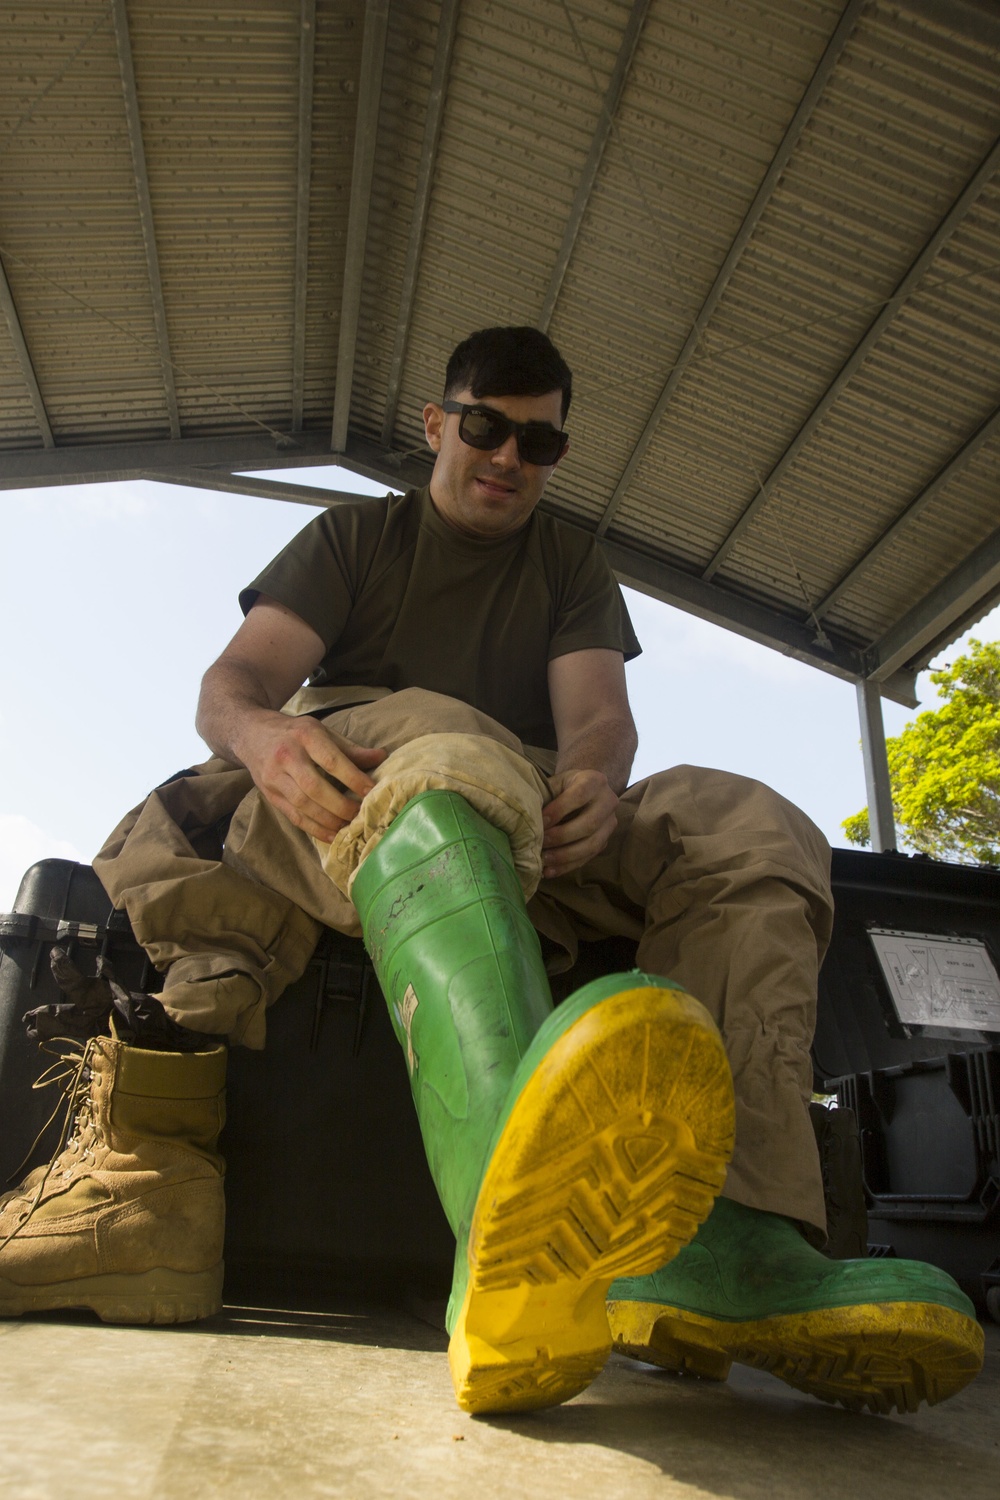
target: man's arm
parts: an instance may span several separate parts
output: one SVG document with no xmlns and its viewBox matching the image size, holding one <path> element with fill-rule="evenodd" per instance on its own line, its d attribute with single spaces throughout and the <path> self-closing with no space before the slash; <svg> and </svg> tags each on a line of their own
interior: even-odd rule
<svg viewBox="0 0 1000 1500">
<path fill-rule="evenodd" d="M 549 781 L 555 797 L 544 809 L 543 871 L 546 877 L 564 874 L 582 866 L 604 848 L 615 828 L 618 794 L 625 789 L 638 740 L 628 701 L 622 652 L 606 649 L 591 649 L 560 656 L 549 663 L 548 682 L 558 747 L 556 771 Z"/>
<path fill-rule="evenodd" d="M 265 797 L 297 827 L 328 843 L 356 813 L 358 802 L 374 785 L 365 772 L 383 760 L 385 751 L 357 746 L 309 717 L 293 718 L 278 711 L 323 657 L 325 643 L 301 617 L 274 600 L 262 595 L 251 609 L 235 636 L 203 678 L 196 719 L 198 732 L 214 752 L 233 763 L 244 765 Z"/>
</svg>

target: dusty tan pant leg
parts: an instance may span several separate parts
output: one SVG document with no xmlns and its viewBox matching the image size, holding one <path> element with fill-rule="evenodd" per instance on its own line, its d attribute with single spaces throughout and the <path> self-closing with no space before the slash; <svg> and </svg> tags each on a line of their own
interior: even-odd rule
<svg viewBox="0 0 1000 1500">
<path fill-rule="evenodd" d="M 457 699 L 419 688 L 409 688 L 369 703 L 359 705 L 325 717 L 322 722 L 351 740 L 369 747 L 382 747 L 391 752 L 409 741 L 430 733 L 464 733 L 481 735 L 505 745 L 517 752 L 522 752 L 521 742 L 514 734 L 484 713 Z"/>
<path fill-rule="evenodd" d="M 159 971 L 167 975 L 163 998 L 167 1011 L 181 1024 L 252 1046 L 263 1045 L 263 1006 L 303 972 L 315 946 L 320 926 L 286 898 L 221 862 L 217 825 L 231 816 L 252 786 L 248 772 L 216 758 L 157 788 L 122 820 L 95 858 L 94 866 L 116 908 L 127 912 L 135 935 Z"/>
<path fill-rule="evenodd" d="M 199 931 L 197 908 L 185 914 L 187 941 L 196 951 L 172 963 L 164 991 L 163 1002 L 175 1018 L 199 1030 L 225 1032 L 249 1047 L 264 1046 L 266 1009 L 306 967 L 321 924 L 360 937 L 360 926 L 354 906 L 324 870 L 316 845 L 253 789 L 239 803 L 227 834 L 223 859 L 225 870 L 241 878 L 233 887 L 234 909 L 225 912 L 225 930 L 230 934 L 224 955 L 212 951 L 222 913 L 214 909 L 208 926 Z M 497 742 L 520 758 L 520 741 L 496 722 L 462 702 L 418 689 L 411 689 L 324 717 L 323 723 L 358 744 L 395 751 L 430 734 L 476 736 L 485 742 Z M 311 945 L 295 947 L 295 965 L 273 963 L 249 924 L 237 942 L 231 935 L 240 931 L 239 893 L 249 890 L 283 897 L 311 933 Z"/>
<path fill-rule="evenodd" d="M 638 965 L 681 983 L 706 1006 L 720 1027 L 733 1071 L 737 1105 L 736 1149 L 724 1192 L 741 1203 L 796 1218 L 826 1230 L 822 1183 L 808 1107 L 812 1086 L 810 1047 L 815 1021 L 817 975 L 832 924 L 828 845 L 806 815 L 762 784 L 722 772 L 681 766 L 634 786 L 622 798 L 619 830 L 606 851 L 576 876 L 542 883 L 542 894 L 555 896 L 584 934 L 609 930 L 639 937 Z"/>
</svg>

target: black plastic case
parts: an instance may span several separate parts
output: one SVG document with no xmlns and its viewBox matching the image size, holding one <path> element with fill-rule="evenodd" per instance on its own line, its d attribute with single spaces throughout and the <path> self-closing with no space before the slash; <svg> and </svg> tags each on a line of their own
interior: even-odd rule
<svg viewBox="0 0 1000 1500">
<path fill-rule="evenodd" d="M 1000 1016 L 983 1005 L 982 1024 L 957 1027 L 945 1001 L 923 1023 L 903 1016 L 872 937 L 883 932 L 907 934 L 908 951 L 920 952 L 920 939 L 947 940 L 953 953 L 975 952 L 978 966 L 986 959 L 1000 972 L 1000 870 L 937 863 L 923 859 L 835 850 L 833 864 L 836 917 L 832 943 L 820 977 L 818 1022 L 813 1052 L 817 1088 L 832 1093 L 857 1115 L 872 1252 L 931 1261 L 949 1271 L 981 1307 L 996 1284 L 1000 1251 Z"/>
</svg>

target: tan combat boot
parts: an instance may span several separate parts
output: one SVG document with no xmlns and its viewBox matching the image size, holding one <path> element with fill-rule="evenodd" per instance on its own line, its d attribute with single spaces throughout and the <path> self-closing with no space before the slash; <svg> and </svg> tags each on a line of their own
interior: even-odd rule
<svg viewBox="0 0 1000 1500">
<path fill-rule="evenodd" d="M 90 1039 L 73 1067 L 69 1091 L 71 1135 L 50 1165 L 33 1171 L 18 1188 L 0 1199 L 0 1316 L 11 1317 L 32 1311 L 80 1307 L 92 1309 L 103 1321 L 119 1323 L 175 1323 L 209 1316 L 221 1309 L 224 1228 L 223 1163 L 215 1148 L 224 1119 L 226 1048 L 187 1053 L 144 1050 L 104 1036 Z"/>
</svg>

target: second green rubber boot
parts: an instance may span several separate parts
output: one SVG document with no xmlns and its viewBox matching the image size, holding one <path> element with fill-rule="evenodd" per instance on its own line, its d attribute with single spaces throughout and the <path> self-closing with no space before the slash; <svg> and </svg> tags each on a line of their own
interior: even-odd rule
<svg viewBox="0 0 1000 1500">
<path fill-rule="evenodd" d="M 647 1362 L 716 1379 L 726 1379 L 732 1361 L 766 1369 L 794 1387 L 853 1410 L 914 1412 L 923 1400 L 933 1404 L 953 1395 L 972 1379 L 982 1367 L 984 1338 L 972 1305 L 952 1279 L 936 1267 L 915 1261 L 886 1259 L 831 1260 L 808 1244 L 792 1220 L 720 1198 L 695 1239 L 669 1264 L 654 1274 L 617 1280 L 609 1290 L 608 1311 L 617 1349 Z"/>
<path fill-rule="evenodd" d="M 527 914 L 506 838 L 453 792 L 433 791 L 414 797 L 360 865 L 351 893 L 403 1049 L 432 1175 L 457 1241 L 455 1275 L 448 1315 L 450 1364 L 459 1404 L 473 1412 L 520 1410 L 555 1404 L 581 1391 L 602 1367 L 611 1346 L 604 1296 L 613 1277 L 658 1266 L 691 1238 L 719 1190 L 732 1144 L 733 1112 L 730 1072 L 717 1031 L 701 1005 L 666 981 L 638 973 L 597 981 L 553 1011 L 538 940 Z"/>
</svg>

